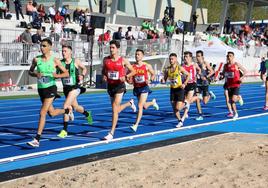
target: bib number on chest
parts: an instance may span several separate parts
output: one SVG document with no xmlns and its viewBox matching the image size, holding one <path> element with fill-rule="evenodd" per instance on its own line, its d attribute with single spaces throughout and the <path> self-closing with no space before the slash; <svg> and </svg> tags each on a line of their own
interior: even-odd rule
<svg viewBox="0 0 268 188">
<path fill-rule="evenodd" d="M 108 78 L 112 80 L 119 80 L 119 72 L 117 71 L 109 71 L 108 74 Z"/>
<path fill-rule="evenodd" d="M 172 86 L 176 86 L 178 83 L 177 79 L 170 79 L 170 85 Z"/>
<path fill-rule="evenodd" d="M 228 78 L 234 78 L 234 73 L 232 72 L 225 72 L 225 76 Z"/>
<path fill-rule="evenodd" d="M 42 76 L 42 77 L 38 79 L 38 83 L 41 84 L 46 84 L 50 82 L 50 77 L 46 76 Z"/>
<path fill-rule="evenodd" d="M 142 76 L 135 76 L 134 78 L 136 83 L 144 83 L 145 82 L 145 78 L 144 75 L 140 75 Z"/>
<path fill-rule="evenodd" d="M 63 85 L 74 85 L 73 80 L 73 78 L 72 80 L 69 76 L 68 78 L 64 78 L 62 79 Z"/>
</svg>

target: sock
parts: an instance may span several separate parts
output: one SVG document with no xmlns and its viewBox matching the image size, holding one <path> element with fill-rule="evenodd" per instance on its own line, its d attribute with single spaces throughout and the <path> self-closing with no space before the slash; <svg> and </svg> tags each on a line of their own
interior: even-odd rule
<svg viewBox="0 0 268 188">
<path fill-rule="evenodd" d="M 36 139 L 39 143 L 41 136 L 40 134 L 36 134 L 35 140 Z"/>
<path fill-rule="evenodd" d="M 85 112 L 81 113 L 87 117 L 89 116 L 89 113 L 87 111 L 83 111 Z"/>
<path fill-rule="evenodd" d="M 69 114 L 69 109 L 67 109 L 69 108 L 65 109 L 65 114 Z"/>
<path fill-rule="evenodd" d="M 68 123 L 69 122 L 64 122 L 63 125 L 64 125 L 63 130 L 65 130 L 67 133 Z"/>
</svg>

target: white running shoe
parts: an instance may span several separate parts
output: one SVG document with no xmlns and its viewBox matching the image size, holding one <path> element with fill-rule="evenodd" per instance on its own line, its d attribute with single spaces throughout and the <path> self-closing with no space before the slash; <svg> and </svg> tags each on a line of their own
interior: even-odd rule
<svg viewBox="0 0 268 188">
<path fill-rule="evenodd" d="M 238 102 L 239 102 L 240 106 L 243 106 L 244 102 L 242 97 L 243 96 L 239 95 L 240 98 Z"/>
<path fill-rule="evenodd" d="M 233 120 L 235 120 L 239 117 L 238 114 L 239 113 L 235 113 L 233 117 Z"/>
<path fill-rule="evenodd" d="M 134 111 L 132 112 L 136 112 L 137 108 L 136 110 L 136 107 L 134 103 L 134 100 L 132 99 L 128 102 L 130 102 L 132 110 Z"/>
<path fill-rule="evenodd" d="M 40 146 L 40 142 L 36 139 L 35 138 L 31 141 L 26 143 L 29 145 L 33 147 L 39 147 Z"/>
<path fill-rule="evenodd" d="M 130 127 L 135 133 L 137 131 L 138 125 L 134 124 Z"/>
<path fill-rule="evenodd" d="M 159 106 L 156 101 L 156 99 L 153 99 L 152 101 L 153 103 L 153 107 L 156 109 L 154 110 L 159 110 Z"/>
<path fill-rule="evenodd" d="M 209 93 L 212 99 L 215 100 L 216 99 L 216 95 L 211 91 L 209 91 Z"/>
<path fill-rule="evenodd" d="M 183 126 L 183 122 L 180 120 L 176 127 L 177 128 L 179 128 Z"/>
<path fill-rule="evenodd" d="M 109 132 L 107 136 L 104 137 L 105 140 L 112 140 L 113 139 L 113 135 Z"/>
</svg>

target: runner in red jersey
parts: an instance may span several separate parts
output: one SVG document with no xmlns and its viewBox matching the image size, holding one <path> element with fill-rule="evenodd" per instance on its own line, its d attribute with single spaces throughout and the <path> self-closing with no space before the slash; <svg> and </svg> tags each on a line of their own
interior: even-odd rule
<svg viewBox="0 0 268 188">
<path fill-rule="evenodd" d="M 133 83 L 134 87 L 133 92 L 134 96 L 137 96 L 138 100 L 138 111 L 136 119 L 136 121 L 131 128 L 134 132 L 136 132 L 139 124 L 142 117 L 143 111 L 143 109 L 146 109 L 152 106 L 157 110 L 159 110 L 159 107 L 157 103 L 156 104 L 156 99 L 154 99 L 150 102 L 147 102 L 147 98 L 150 93 L 152 92 L 149 87 L 150 80 L 154 80 L 155 76 L 154 70 L 153 69 L 151 65 L 146 63 L 142 61 L 144 55 L 144 51 L 140 49 L 137 49 L 135 55 L 136 60 L 135 64 L 132 65 L 136 73 L 133 77 Z"/>
<path fill-rule="evenodd" d="M 184 63 L 183 68 L 190 74 L 190 78 L 185 88 L 185 96 L 186 108 L 183 115 L 182 119 L 182 123 L 188 116 L 188 112 L 190 108 L 190 104 L 196 101 L 198 97 L 194 95 L 197 86 L 196 83 L 196 77 L 197 73 L 201 74 L 201 70 L 197 64 L 193 62 L 192 57 L 192 53 L 188 51 L 184 52 Z"/>
<path fill-rule="evenodd" d="M 126 89 L 125 80 L 131 78 L 134 74 L 135 76 L 135 71 L 132 67 L 128 60 L 120 56 L 119 57 L 119 52 L 120 44 L 118 41 L 114 40 L 113 39 L 110 43 L 110 56 L 104 58 L 103 61 L 103 66 L 102 70 L 103 80 L 108 82 L 107 89 L 107 91 L 110 96 L 112 107 L 113 114 L 112 117 L 112 126 L 111 130 L 108 134 L 108 135 L 104 137 L 104 139 L 109 140 L 113 139 L 113 137 L 118 120 L 119 113 L 127 107 L 131 107 L 134 112 L 136 112 L 136 107 L 133 99 L 126 103 L 121 105 L 121 103 L 123 95 L 126 91 Z M 130 71 L 127 75 L 125 72 L 125 67 L 126 68 Z"/>
<path fill-rule="evenodd" d="M 224 65 L 223 74 L 225 76 L 226 80 L 226 84 L 225 86 L 228 92 L 228 96 L 231 104 L 232 109 L 234 113 L 233 117 L 234 119 L 238 118 L 238 114 L 236 106 L 236 104 L 234 104 L 240 100 L 241 100 L 241 96 L 239 96 L 239 92 L 241 83 L 246 73 L 246 71 L 242 66 L 242 65 L 234 61 L 234 53 L 232 52 L 228 52 L 227 55 L 227 63 Z M 240 71 L 244 72 L 242 76 L 240 76 Z"/>
</svg>

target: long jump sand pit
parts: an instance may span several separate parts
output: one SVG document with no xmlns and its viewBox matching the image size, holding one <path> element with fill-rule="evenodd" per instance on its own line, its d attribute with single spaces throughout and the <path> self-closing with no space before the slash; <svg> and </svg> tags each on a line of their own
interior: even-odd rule
<svg viewBox="0 0 268 188">
<path fill-rule="evenodd" d="M 252 187 L 259 187 L 268 188 L 268 135 L 244 134 L 228 133 L 188 142 L 163 147 L 140 152 L 102 160 L 59 170 L 47 173 L 39 174 L 33 176 L 10 181 L 0 184 L 0 187 L 12 188 L 17 187 L 25 187 L 30 188 L 34 187 L 51 188 L 65 188 L 70 187 L 74 188 L 93 187 L 107 187 L 111 188 L 128 187 L 189 187 Z"/>
</svg>

